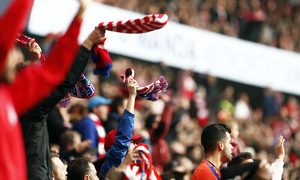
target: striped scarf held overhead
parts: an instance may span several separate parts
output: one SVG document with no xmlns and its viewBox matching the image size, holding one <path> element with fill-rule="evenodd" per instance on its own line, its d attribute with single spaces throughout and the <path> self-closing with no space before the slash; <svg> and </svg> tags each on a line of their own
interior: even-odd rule
<svg viewBox="0 0 300 180">
<path fill-rule="evenodd" d="M 151 154 L 149 151 L 149 149 L 148 145 L 143 143 L 140 143 L 133 149 L 139 151 L 140 157 L 136 162 L 129 165 L 123 170 L 123 172 L 125 176 L 124 180 L 160 180 L 162 179 L 158 174 L 152 163 L 152 159 Z"/>
<path fill-rule="evenodd" d="M 98 24 L 99 28 L 105 29 L 111 31 L 122 33 L 127 33 L 131 34 L 136 33 L 144 33 L 159 29 L 163 27 L 167 24 L 168 18 L 169 17 L 165 14 L 151 14 L 153 15 L 148 15 L 141 18 L 127 20 L 119 21 L 111 21 L 106 23 L 102 22 Z"/>
<path fill-rule="evenodd" d="M 168 83 L 164 77 L 165 76 L 160 76 L 157 80 L 150 84 L 146 86 L 137 88 L 137 94 L 138 96 L 147 100 L 155 101 L 159 99 L 159 95 L 164 92 L 165 92 L 168 86 Z M 134 78 L 135 73 L 133 69 L 129 67 L 121 77 L 124 83 L 126 84 L 127 78 L 131 77 Z"/>
<path fill-rule="evenodd" d="M 165 14 L 151 14 L 153 15 L 148 15 L 141 18 L 119 21 L 101 22 L 98 24 L 98 28 L 116 32 L 123 33 L 133 34 L 140 33 L 144 33 L 160 29 L 166 25 L 168 20 L 168 16 Z M 92 55 L 92 59 L 96 66 L 93 72 L 96 75 L 100 75 L 104 77 L 109 77 L 110 73 L 110 69 L 113 67 L 111 59 L 104 45 L 106 39 L 101 42 L 93 47 Z"/>
<path fill-rule="evenodd" d="M 79 98 L 88 98 L 92 97 L 95 93 L 95 90 L 91 82 L 85 77 L 83 73 L 82 72 L 79 79 L 70 90 L 63 99 L 59 102 L 60 106 L 66 108 L 71 102 L 69 94 L 70 95 Z M 22 47 L 23 47 L 27 48 L 29 42 L 32 38 L 19 33 L 16 38 L 17 43 Z M 42 63 L 42 64 L 46 62 L 46 59 L 42 53 L 41 51 L 41 59 L 40 63 Z M 35 40 L 33 43 L 37 43 Z"/>
</svg>

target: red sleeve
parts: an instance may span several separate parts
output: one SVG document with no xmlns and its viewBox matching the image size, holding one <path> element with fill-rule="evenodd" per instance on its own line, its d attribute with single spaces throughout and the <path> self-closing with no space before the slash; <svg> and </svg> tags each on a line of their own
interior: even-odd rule
<svg viewBox="0 0 300 180">
<path fill-rule="evenodd" d="M 9 7 L 5 13 L 4 13 L 0 19 L 0 28 L 1 26 L 0 33 L 0 75 L 2 74 L 6 58 L 8 52 L 13 46 L 15 42 L 15 38 L 18 32 L 22 32 L 23 29 L 29 13 L 33 3 L 33 0 L 14 0 L 9 6 Z"/>
<path fill-rule="evenodd" d="M 65 35 L 59 39 L 50 54 L 47 61 L 41 65 L 37 65 L 29 66 L 25 68 L 19 73 L 18 73 L 14 82 L 10 87 L 9 85 L 11 95 L 16 111 L 19 115 L 25 112 L 35 105 L 53 91 L 55 87 L 61 83 L 64 79 L 74 60 L 76 55 L 79 48 L 77 41 L 78 36 L 80 31 L 81 19 L 75 18 Z"/>
<path fill-rule="evenodd" d="M 161 136 L 161 137 L 165 137 L 168 134 L 172 118 L 172 114 L 173 112 L 172 107 L 171 107 L 167 104 L 165 104 L 165 106 L 164 110 L 162 114 L 162 118 L 161 122 L 165 123 L 165 128 Z"/>
</svg>

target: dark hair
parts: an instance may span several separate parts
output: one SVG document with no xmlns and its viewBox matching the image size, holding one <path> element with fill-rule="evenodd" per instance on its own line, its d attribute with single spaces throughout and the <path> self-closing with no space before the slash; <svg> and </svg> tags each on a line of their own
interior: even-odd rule
<svg viewBox="0 0 300 180">
<path fill-rule="evenodd" d="M 122 96 L 118 96 L 114 98 L 111 105 L 111 111 L 113 112 L 117 112 L 117 110 L 119 106 L 123 106 L 123 103 L 126 98 L 127 97 Z"/>
<path fill-rule="evenodd" d="M 67 170 L 67 180 L 81 180 L 83 179 L 85 175 L 89 175 L 90 171 L 90 168 L 89 163 L 91 163 L 88 159 L 84 158 L 78 158 L 76 159 L 75 159 L 68 165 Z"/>
<path fill-rule="evenodd" d="M 244 160 L 251 159 L 253 158 L 252 154 L 249 152 L 243 152 L 234 157 L 232 159 L 228 164 L 228 168 L 230 166 L 241 164 Z"/>
<path fill-rule="evenodd" d="M 81 137 L 80 133 L 76 132 L 78 131 L 68 129 L 66 130 L 60 135 L 60 139 L 61 147 L 64 149 L 66 149 L 68 144 L 73 144 L 74 142 L 75 137 L 77 136 Z"/>
<path fill-rule="evenodd" d="M 215 123 L 215 124 L 210 125 L 205 128 L 204 129 L 202 133 L 201 140 L 202 145 L 204 149 L 205 153 L 215 151 L 217 147 L 217 144 L 224 138 L 226 138 L 226 132 L 231 133 L 231 131 L 229 127 L 224 124 L 219 123 Z"/>
<path fill-rule="evenodd" d="M 79 103 L 75 104 L 72 104 L 69 109 L 68 112 L 69 114 L 74 112 L 75 111 L 79 111 L 77 112 L 81 115 L 84 115 L 86 113 L 87 109 L 83 104 Z"/>
<path fill-rule="evenodd" d="M 148 129 L 152 129 L 152 126 L 155 121 L 155 119 L 157 115 L 153 114 L 151 114 L 146 118 L 145 123 L 145 127 Z"/>
</svg>

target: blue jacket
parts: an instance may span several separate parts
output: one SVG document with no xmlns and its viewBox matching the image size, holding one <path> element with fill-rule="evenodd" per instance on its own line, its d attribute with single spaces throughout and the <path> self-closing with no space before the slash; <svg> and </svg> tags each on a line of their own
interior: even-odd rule
<svg viewBox="0 0 300 180">
<path fill-rule="evenodd" d="M 80 120 L 80 121 L 73 123 L 73 125 L 72 129 L 78 131 L 81 135 L 82 136 L 81 139 L 83 141 L 89 139 L 92 141 L 91 147 L 99 149 L 98 148 L 98 134 L 95 123 L 87 116 Z"/>
<path fill-rule="evenodd" d="M 118 126 L 117 132 L 115 136 L 116 141 L 112 144 L 111 148 L 107 151 L 106 156 L 105 162 L 103 164 L 101 168 L 100 177 L 100 179 L 104 179 L 106 174 L 111 168 L 113 166 L 118 167 L 124 159 L 128 150 L 130 146 L 130 142 L 132 137 L 132 133 L 134 126 L 134 114 L 131 113 L 125 109 Z"/>
</svg>

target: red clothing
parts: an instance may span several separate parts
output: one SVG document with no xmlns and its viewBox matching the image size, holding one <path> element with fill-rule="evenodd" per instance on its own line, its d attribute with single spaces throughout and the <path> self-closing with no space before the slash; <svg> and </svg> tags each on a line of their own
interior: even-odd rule
<svg viewBox="0 0 300 180">
<path fill-rule="evenodd" d="M 99 159 L 105 157 L 106 152 L 104 148 L 105 139 L 106 133 L 104 128 L 102 124 L 100 118 L 99 120 L 98 116 L 92 113 L 91 114 L 90 112 L 89 117 L 94 123 L 96 127 L 98 134 L 98 157 Z"/>
<path fill-rule="evenodd" d="M 0 18 L 0 28 L 1 26 L 0 35 L 0 75 L 2 74 L 5 61 L 7 55 L 10 49 L 14 46 L 16 34 L 23 31 L 24 26 L 33 3 L 33 0 L 14 0 L 9 6 L 7 10 L 3 14 Z"/>
<path fill-rule="evenodd" d="M 79 46 L 77 42 L 78 35 L 80 30 L 81 20 L 75 19 L 66 33 L 57 43 L 45 64 L 25 67 L 21 72 L 16 75 L 16 79 L 11 85 L 7 84 L 0 84 L 0 168 L 0 179 L 15 180 L 26 180 L 26 166 L 24 146 L 20 125 L 17 117 L 27 111 L 35 105 L 54 89 L 57 85 L 61 83 L 66 75 L 77 53 Z M 11 7 L 0 20 L 0 27 L 7 27 L 0 30 L 0 75 L 2 73 L 7 53 L 12 46 L 17 32 L 21 30 L 22 25 L 27 18 L 28 12 L 33 2 L 29 0 L 15 0 L 11 6 Z M 9 16 L 5 15 L 10 14 L 14 21 L 8 21 Z"/>
<path fill-rule="evenodd" d="M 199 166 L 196 169 L 193 174 L 192 179 L 193 180 L 220 180 L 221 178 L 221 174 L 219 170 L 213 165 L 209 162 L 205 160 L 203 160 Z"/>
<path fill-rule="evenodd" d="M 172 112 L 173 112 L 172 108 L 168 105 L 166 103 L 161 119 L 160 124 L 158 128 L 163 128 L 163 129 L 161 133 L 156 133 L 156 130 L 154 129 L 149 130 L 149 133 L 151 138 L 151 142 L 153 146 L 152 155 L 153 163 L 159 172 L 163 172 L 163 167 L 164 169 L 165 164 L 169 162 L 171 158 L 167 142 L 166 142 L 165 138 L 169 131 L 170 126 L 172 117 Z"/>
</svg>

